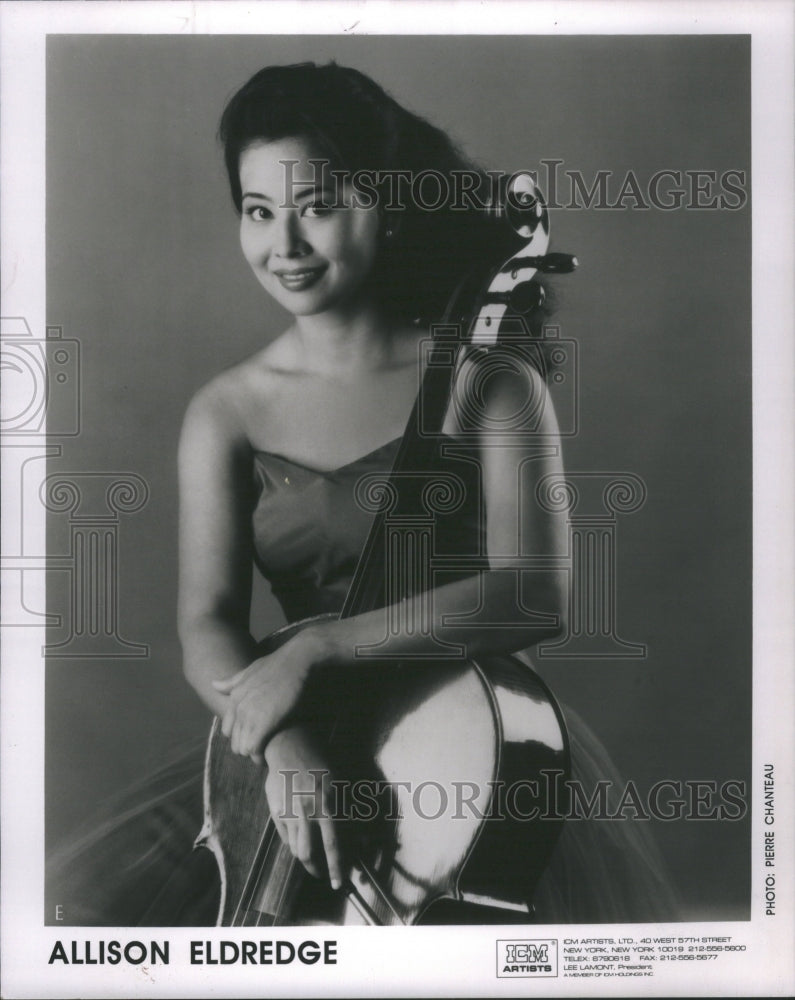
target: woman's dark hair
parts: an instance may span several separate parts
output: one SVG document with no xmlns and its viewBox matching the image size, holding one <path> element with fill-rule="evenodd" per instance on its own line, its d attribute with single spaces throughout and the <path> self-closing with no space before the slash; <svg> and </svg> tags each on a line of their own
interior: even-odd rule
<svg viewBox="0 0 795 1000">
<path fill-rule="evenodd" d="M 266 67 L 255 74 L 228 102 L 218 128 L 233 200 L 237 211 L 241 212 L 240 156 L 251 143 L 303 137 L 335 168 L 355 175 L 360 171 L 374 172 L 394 186 L 398 170 L 410 178 L 432 171 L 449 179 L 448 192 L 457 190 L 452 178 L 465 172 L 483 188 L 487 187 L 487 176 L 466 158 L 444 132 L 401 106 L 364 73 L 332 63 L 320 66 L 313 63 Z M 415 204 L 412 198 L 398 198 L 395 209 L 394 187 L 388 192 L 376 184 L 386 228 L 394 229 L 394 237 L 384 240 L 373 274 L 380 302 L 390 313 L 403 319 L 436 319 L 459 278 L 471 267 L 494 228 L 484 211 L 452 209 L 451 204 L 437 204 L 434 210 Z"/>
</svg>

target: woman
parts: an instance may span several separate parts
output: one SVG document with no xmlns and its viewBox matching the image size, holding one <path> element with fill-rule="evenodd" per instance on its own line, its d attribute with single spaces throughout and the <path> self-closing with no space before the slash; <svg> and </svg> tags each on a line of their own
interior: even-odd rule
<svg viewBox="0 0 795 1000">
<path fill-rule="evenodd" d="M 432 590 L 433 629 L 386 631 L 384 610 L 310 625 L 269 655 L 259 656 L 249 629 L 252 556 L 269 579 L 289 621 L 340 610 L 369 526 L 369 516 L 354 503 L 354 485 L 367 472 L 389 470 L 419 386 L 427 324 L 411 322 L 417 317 L 432 318 L 490 235 L 482 212 L 429 210 L 384 184 L 431 169 L 446 177 L 471 168 L 441 132 L 399 106 L 368 78 L 351 68 L 305 65 L 262 69 L 231 99 L 222 119 L 221 135 L 244 256 L 261 286 L 293 317 L 285 330 L 253 357 L 216 377 L 196 395 L 187 412 L 180 445 L 181 565 L 179 624 L 187 678 L 221 724 L 234 752 L 267 766 L 266 795 L 279 835 L 309 872 L 338 890 L 348 875 L 347 858 L 331 808 L 312 815 L 312 796 L 285 798 L 285 773 L 293 775 L 292 792 L 315 792 L 315 775 L 329 771 L 322 735 L 303 719 L 299 706 L 308 687 L 320 683 L 344 687 L 358 648 L 381 642 L 384 655 L 423 658 L 439 639 L 463 646 L 468 656 L 515 651 L 558 634 L 565 609 L 565 577 L 560 569 L 534 570 L 520 609 L 516 583 L 529 551 L 562 562 L 566 543 L 566 520 L 529 500 L 542 477 L 561 474 L 559 446 L 539 451 L 533 440 L 558 441 L 555 417 L 538 367 L 520 363 L 488 379 L 475 419 L 465 398 L 446 415 L 444 435 L 465 439 L 479 473 L 448 537 L 490 557 L 490 568 L 449 577 Z M 660 915 L 645 897 L 664 893 L 650 850 L 641 839 L 603 823 L 605 829 L 569 830 L 536 901 L 539 919 L 627 919 Z M 169 830 L 149 852 L 145 881 L 153 882 L 171 867 L 178 873 L 140 921 L 165 923 L 159 903 L 168 897 L 193 895 L 206 904 L 206 875 L 177 861 L 187 844 L 182 816 L 196 797 L 196 779 L 187 777 L 179 795 L 168 792 L 172 770 L 162 776 Z M 583 780 L 611 777 L 610 763 L 580 722 L 569 715 L 575 769 Z M 130 809 L 124 824 L 108 824 L 106 842 L 140 840 L 153 812 L 144 804 Z M 480 439 L 472 419 L 504 428 L 504 435 Z M 147 854 L 143 841 L 131 849 L 132 871 L 142 871 L 135 853 Z M 355 182 L 364 175 L 370 183 L 366 191 Z"/>
</svg>

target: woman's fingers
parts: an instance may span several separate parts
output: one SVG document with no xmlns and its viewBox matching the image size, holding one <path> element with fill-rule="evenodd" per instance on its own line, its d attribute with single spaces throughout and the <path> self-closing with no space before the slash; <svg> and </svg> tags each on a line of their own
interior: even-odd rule
<svg viewBox="0 0 795 1000">
<path fill-rule="evenodd" d="M 222 730 L 230 739 L 236 731 L 232 747 L 234 752 L 246 755 L 260 754 L 277 729 L 292 713 L 299 699 L 302 688 L 301 676 L 295 677 L 287 661 L 266 663 L 264 658 L 256 661 L 233 677 L 213 682 L 215 689 L 229 698 L 229 704 L 222 721 Z"/>
<path fill-rule="evenodd" d="M 273 772 L 269 771 L 265 781 L 265 791 L 270 811 L 271 818 L 283 843 L 289 846 L 289 834 L 285 820 L 283 818 L 283 801 L 279 793 L 279 789 Z"/>
<path fill-rule="evenodd" d="M 227 707 L 222 718 L 221 725 L 222 732 L 227 738 L 231 738 L 237 714 L 235 703 L 230 703 Z"/>
<path fill-rule="evenodd" d="M 279 817 L 277 813 L 272 810 L 271 812 L 271 816 L 279 836 L 283 843 L 289 847 L 289 834 L 286 825 L 283 820 Z"/>
<path fill-rule="evenodd" d="M 343 882 L 343 862 L 334 822 L 330 816 L 325 815 L 318 821 L 332 889 L 336 890 L 340 888 Z"/>
<path fill-rule="evenodd" d="M 288 845 L 293 856 L 297 856 L 297 842 L 298 832 L 297 823 L 293 820 L 291 821 L 285 821 L 285 825 L 287 833 Z"/>
<path fill-rule="evenodd" d="M 288 844 L 291 852 L 295 858 L 301 862 L 308 872 L 317 878 L 319 874 L 312 852 L 312 833 L 310 824 L 305 815 L 301 814 L 295 818 L 285 822 Z"/>
<path fill-rule="evenodd" d="M 295 858 L 302 864 L 309 873 L 315 877 L 321 877 L 321 869 L 316 849 L 313 849 L 313 836 L 312 825 L 303 814 L 288 821 L 278 818 L 278 813 L 272 812 L 272 819 L 282 842 L 286 844 Z"/>
<path fill-rule="evenodd" d="M 273 731 L 269 718 L 264 718 L 258 714 L 253 715 L 243 712 L 239 712 L 240 718 L 240 752 L 250 755 L 255 754 L 261 756 L 266 745 Z"/>
<path fill-rule="evenodd" d="M 253 753 L 257 752 L 259 748 L 255 744 L 251 737 L 248 725 L 241 718 L 236 718 L 232 733 L 231 744 L 231 748 L 234 753 L 244 756 L 249 756 Z"/>
<path fill-rule="evenodd" d="M 320 877 L 320 872 L 313 848 L 312 826 L 306 817 L 302 812 L 294 823 L 297 827 L 296 845 L 293 853 L 311 875 L 315 877 Z"/>
<path fill-rule="evenodd" d="M 329 781 L 329 773 L 324 761 L 313 753 L 311 744 L 302 744 L 288 729 L 286 738 L 272 745 L 268 758 L 269 771 L 265 780 L 265 791 L 273 820 L 280 837 L 293 854 L 313 877 L 323 878 L 327 870 L 332 889 L 339 889 L 345 880 L 345 864 L 342 853 Z"/>
<path fill-rule="evenodd" d="M 275 728 L 272 712 L 261 706 L 239 703 L 231 703 L 223 716 L 221 725 L 222 733 L 230 739 L 232 752 L 247 756 L 251 756 L 259 763 L 264 761 L 263 751 Z"/>
</svg>

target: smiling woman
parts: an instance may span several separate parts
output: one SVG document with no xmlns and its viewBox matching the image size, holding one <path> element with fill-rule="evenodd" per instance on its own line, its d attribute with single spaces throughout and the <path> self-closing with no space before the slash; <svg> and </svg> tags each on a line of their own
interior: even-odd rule
<svg viewBox="0 0 795 1000">
<path fill-rule="evenodd" d="M 439 517 L 448 568 L 415 592 L 396 590 L 384 579 L 385 606 L 339 618 L 373 516 L 359 487 L 372 474 L 385 472 L 394 461 L 426 367 L 426 327 L 411 319 L 437 316 L 449 293 L 494 240 L 492 223 L 482 213 L 410 204 L 397 208 L 384 189 L 370 206 L 357 201 L 349 181 L 357 170 L 449 174 L 472 169 L 442 132 L 402 108 L 362 73 L 344 67 L 304 65 L 262 69 L 231 99 L 221 122 L 221 135 L 244 256 L 260 284 L 291 316 L 287 329 L 251 357 L 220 374 L 196 394 L 186 413 L 180 445 L 180 630 L 186 677 L 215 717 L 233 755 L 253 762 L 265 787 L 269 821 L 290 853 L 317 879 L 319 894 L 351 889 L 351 859 L 330 799 L 334 766 L 328 731 L 303 709 L 309 694 L 320 690 L 331 706 L 357 699 L 361 680 L 359 650 L 378 646 L 386 665 L 398 660 L 420 663 L 432 681 L 445 675 L 432 664 L 440 642 L 467 659 L 517 652 L 560 633 L 565 617 L 567 527 L 563 510 L 538 500 L 542 482 L 562 477 L 558 424 L 545 384 L 541 351 L 508 350 L 483 381 L 474 355 L 461 364 L 441 426 L 444 460 L 438 471 L 463 490 L 452 515 Z M 190 848 L 188 817 L 200 812 L 194 761 L 160 775 L 157 796 L 125 803 L 118 816 L 59 860 L 60 896 L 74 913 L 82 879 L 108 886 L 86 923 L 213 922 L 217 912 L 217 879 L 182 858 Z M 669 917 L 669 893 L 645 832 L 597 821 L 567 830 L 536 898 L 523 886 L 512 912 L 527 922 L 533 904 L 539 919 L 588 921 Z M 290 632 L 278 647 L 259 647 L 249 631 L 252 562 L 263 570 L 291 623 L 325 611 L 335 615 Z M 575 777 L 590 789 L 600 780 L 619 784 L 605 751 L 573 713 L 566 712 Z M 507 922 L 510 912 L 482 907 L 473 914 L 452 906 L 447 922 Z M 266 894 L 258 903 L 259 920 L 279 921 L 282 908 L 268 909 Z M 122 852 L 129 861 L 125 874 L 107 875 Z M 528 309 L 528 343 L 543 313 Z M 141 906 L 146 882 L 156 903 Z"/>
</svg>

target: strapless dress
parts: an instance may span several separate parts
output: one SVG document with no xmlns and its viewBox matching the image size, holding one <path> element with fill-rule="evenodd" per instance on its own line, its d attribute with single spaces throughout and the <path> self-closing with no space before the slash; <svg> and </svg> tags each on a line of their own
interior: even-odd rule
<svg viewBox="0 0 795 1000">
<path fill-rule="evenodd" d="M 46 913 L 51 914 L 57 900 L 70 925 L 127 926 L 173 923 L 213 924 L 218 890 L 214 859 L 208 851 L 191 851 L 202 820 L 202 775 L 206 733 L 197 735 L 196 744 L 114 798 L 86 824 L 85 831 L 55 851 L 48 864 Z M 276 454 L 257 450 L 252 456 L 256 495 L 252 518 L 255 562 L 269 583 L 289 622 L 341 609 L 373 516 L 356 500 L 355 487 L 364 475 L 389 472 L 400 442 L 395 441 L 330 472 L 316 469 Z M 675 919 L 676 908 L 671 886 L 645 823 L 632 821 L 587 819 L 568 821 L 533 900 L 535 923 L 659 921 Z M 453 513 L 437 517 L 437 550 L 465 554 L 478 552 L 483 521 L 483 504 L 474 464 L 463 449 L 451 448 L 445 466 L 465 483 L 465 503 Z M 571 745 L 573 775 L 588 791 L 604 780 L 619 790 L 622 782 L 602 744 L 575 712 L 563 705 Z"/>
</svg>

